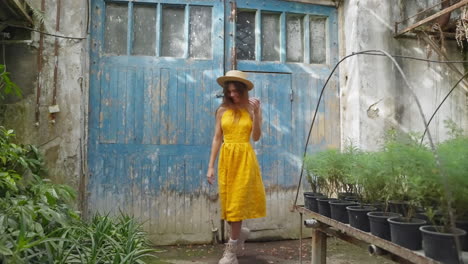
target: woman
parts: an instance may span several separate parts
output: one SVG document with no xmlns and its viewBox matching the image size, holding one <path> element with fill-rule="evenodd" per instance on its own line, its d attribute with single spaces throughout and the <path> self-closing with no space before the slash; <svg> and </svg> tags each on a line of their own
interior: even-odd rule
<svg viewBox="0 0 468 264">
<path fill-rule="evenodd" d="M 228 222 L 231 230 L 230 238 L 219 264 L 238 264 L 236 254 L 242 254 L 244 243 L 250 232 L 247 228 L 242 228 L 242 221 L 246 219 L 265 217 L 266 211 L 265 192 L 256 155 L 250 143 L 250 136 L 255 141 L 259 140 L 261 136 L 262 113 L 259 100 L 255 98 L 249 98 L 248 91 L 252 89 L 254 85 L 248 80 L 244 72 L 233 70 L 216 80 L 223 88 L 224 95 L 222 103 L 216 112 L 216 122 L 207 176 L 209 184 L 214 184 L 214 164 L 221 146 L 218 165 L 218 176 L 222 218 Z"/>
</svg>

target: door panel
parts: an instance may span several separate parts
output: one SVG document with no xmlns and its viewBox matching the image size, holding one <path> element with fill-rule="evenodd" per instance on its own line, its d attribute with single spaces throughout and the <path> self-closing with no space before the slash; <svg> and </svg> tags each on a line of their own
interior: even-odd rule
<svg viewBox="0 0 468 264">
<path fill-rule="evenodd" d="M 89 195 L 88 202 L 90 213 L 96 212 L 117 214 L 119 210 L 135 216 L 145 222 L 145 228 L 154 244 L 171 244 L 185 242 L 210 242 L 212 238 L 212 227 L 220 227 L 216 186 L 208 187 L 205 176 L 209 157 L 215 110 L 220 101 L 214 97 L 219 88 L 215 79 L 224 73 L 223 65 L 224 7 L 220 1 L 127 1 L 113 1 L 93 0 L 93 7 L 90 108 L 89 169 L 91 174 L 88 186 Z"/>
<path fill-rule="evenodd" d="M 293 238 L 298 236 L 297 222 L 299 221 L 297 213 L 291 213 L 290 209 L 294 201 L 305 143 L 320 91 L 333 65 L 337 62 L 337 12 L 335 8 L 322 6 L 272 0 L 268 1 L 259 1 L 237 0 L 237 20 L 226 24 L 226 31 L 235 33 L 226 40 L 226 69 L 234 67 L 240 70 L 249 72 L 249 77 L 255 85 L 252 95 L 260 98 L 264 115 L 262 140 L 255 144 L 267 193 L 267 218 L 247 221 L 247 225 L 254 230 L 253 235 L 258 238 L 269 237 Z M 339 98 L 336 74 L 329 84 L 319 110 L 309 147 L 309 152 L 316 152 L 328 147 L 340 147 Z M 226 14 L 230 14 L 230 7 L 226 7 Z"/>
</svg>

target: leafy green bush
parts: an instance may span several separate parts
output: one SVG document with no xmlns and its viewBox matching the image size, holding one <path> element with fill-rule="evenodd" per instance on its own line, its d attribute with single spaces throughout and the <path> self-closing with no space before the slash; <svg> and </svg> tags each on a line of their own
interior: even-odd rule
<svg viewBox="0 0 468 264">
<path fill-rule="evenodd" d="M 468 220 L 468 144 L 468 136 L 463 138 L 459 138 L 449 142 L 439 148 L 440 155 L 442 160 L 441 161 L 443 168 L 449 176 L 449 185 L 453 186 L 452 193 L 454 197 L 454 207 L 459 218 L 464 220 Z"/>
<path fill-rule="evenodd" d="M 417 137 L 411 134 L 399 133 L 391 131 L 386 139 L 383 151 L 382 172 L 386 178 L 387 188 L 385 188 L 386 200 L 389 201 L 407 202 L 409 206 L 405 215 L 412 217 L 417 207 L 426 199 L 424 196 L 428 190 L 425 184 L 425 179 L 430 178 L 435 175 L 436 169 L 434 156 L 430 149 L 426 146 L 419 144 Z"/>
<path fill-rule="evenodd" d="M 62 228 L 57 230 L 60 240 L 52 240 L 46 241 L 46 245 L 48 256 L 52 256 L 55 261 L 61 263 L 144 263 L 142 259 L 147 256 L 152 256 L 150 253 L 154 252 L 147 243 L 146 238 L 146 233 L 142 231 L 141 225 L 133 218 L 122 213 L 116 218 L 112 218 L 108 216 L 95 215 L 89 224 L 84 222 Z"/>
<path fill-rule="evenodd" d="M 141 259 L 152 251 L 145 241 L 145 234 L 133 218 L 122 214 L 118 218 L 114 219 L 107 216 L 95 216 L 89 224 L 81 220 L 78 212 L 74 211 L 69 203 L 76 197 L 75 191 L 68 186 L 55 184 L 44 178 L 45 174 L 44 163 L 38 150 L 32 145 L 17 145 L 13 141 L 15 135 L 13 131 L 0 127 L 0 263 L 87 263 L 91 264 L 104 263 L 144 263 Z"/>
<path fill-rule="evenodd" d="M 11 80 L 9 77 L 9 73 L 6 70 L 6 69 L 5 65 L 0 64 L 0 100 L 4 98 L 5 96 L 6 95 L 13 94 L 18 97 L 21 97 L 22 95 L 20 88 L 13 82 Z"/>
<path fill-rule="evenodd" d="M 387 183 L 382 170 L 383 162 L 383 157 L 382 152 L 357 152 L 355 155 L 355 161 L 351 171 L 351 177 L 354 184 L 359 201 L 366 204 L 374 203 L 384 201 L 386 200 L 385 191 L 387 187 Z"/>
<path fill-rule="evenodd" d="M 339 192 L 345 192 L 349 193 L 354 192 L 354 186 L 351 182 L 350 175 L 351 169 L 354 163 L 356 148 L 349 146 L 343 153 L 335 149 L 329 149 L 306 157 L 305 162 L 305 168 L 308 174 L 308 180 L 311 185 L 312 189 L 316 189 L 315 186 L 319 186 L 320 191 L 328 195 L 336 194 Z"/>
<path fill-rule="evenodd" d="M 436 153 L 441 164 L 437 164 L 436 156 L 430 148 L 419 143 L 418 136 L 408 133 L 399 133 L 394 130 L 388 131 L 382 150 L 375 152 L 367 152 L 361 151 L 351 146 L 342 153 L 337 150 L 328 150 L 306 157 L 305 165 L 311 185 L 328 194 L 350 190 L 356 192 L 360 201 L 364 203 L 370 203 L 384 201 L 388 203 L 389 201 L 406 202 L 403 213 L 408 217 L 412 217 L 418 207 L 425 210 L 426 214 L 434 224 L 435 215 L 449 231 L 451 212 L 452 208 L 458 220 L 468 220 L 468 166 L 468 138 L 454 122 L 446 121 L 446 126 L 449 130 L 452 138 L 437 145 Z"/>
</svg>

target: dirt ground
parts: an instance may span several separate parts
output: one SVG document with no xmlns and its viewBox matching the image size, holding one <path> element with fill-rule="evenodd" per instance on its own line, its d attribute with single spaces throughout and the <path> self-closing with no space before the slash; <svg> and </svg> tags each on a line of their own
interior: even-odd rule
<svg viewBox="0 0 468 264">
<path fill-rule="evenodd" d="M 274 264 L 278 263 L 291 264 L 299 264 L 299 240 L 284 240 L 286 241 L 264 242 L 258 242 L 246 243 L 246 248 L 245 255 L 238 258 L 240 264 Z M 157 258 L 148 260 L 148 264 L 217 264 L 219 259 L 222 255 L 223 249 L 223 245 L 194 245 L 192 246 L 180 246 L 158 247 L 159 253 L 156 254 Z M 351 264 L 355 263 L 364 264 L 389 264 L 394 262 L 381 257 L 370 256 L 366 250 L 334 238 L 329 238 L 327 245 L 327 264 Z M 310 263 L 310 239 L 304 239 L 302 249 L 302 264 Z"/>
</svg>

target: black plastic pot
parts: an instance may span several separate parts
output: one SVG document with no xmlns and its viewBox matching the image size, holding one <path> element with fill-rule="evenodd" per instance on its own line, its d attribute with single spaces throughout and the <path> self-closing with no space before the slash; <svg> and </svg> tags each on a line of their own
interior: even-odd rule
<svg viewBox="0 0 468 264">
<path fill-rule="evenodd" d="M 388 223 L 387 219 L 391 217 L 399 217 L 402 215 L 401 214 L 389 212 L 378 212 L 374 211 L 376 212 L 371 212 L 367 213 L 370 223 L 370 232 L 374 235 L 387 240 L 391 240 L 391 236 L 389 223 Z"/>
<path fill-rule="evenodd" d="M 416 212 L 414 216 L 416 218 L 421 219 L 427 222 L 428 224 L 430 221 L 430 219 L 428 217 L 425 212 Z"/>
<path fill-rule="evenodd" d="M 338 199 L 340 200 L 344 200 L 348 197 L 355 198 L 357 198 L 357 194 L 355 193 L 342 192 L 338 193 Z"/>
<path fill-rule="evenodd" d="M 456 228 L 450 233 L 443 233 L 436 231 L 440 227 L 426 225 L 419 228 L 422 233 L 423 241 L 423 247 L 425 255 L 428 257 L 441 262 L 445 264 L 457 264 L 462 263 L 458 260 L 461 256 L 458 253 L 456 245 L 455 239 L 462 240 L 460 239 L 466 236 L 466 231 Z"/>
<path fill-rule="evenodd" d="M 460 221 L 456 221 L 456 227 L 463 230 L 468 233 L 468 220 L 458 220 Z M 464 251 L 468 251 L 468 234 L 461 239 L 462 249 Z"/>
<path fill-rule="evenodd" d="M 349 223 L 349 219 L 348 214 L 346 208 L 348 206 L 356 205 L 358 203 L 351 201 L 345 201 L 339 200 L 337 201 L 329 201 L 331 213 L 331 218 L 338 221 L 346 224 Z"/>
<path fill-rule="evenodd" d="M 423 211 L 416 211 L 414 217 L 417 218 L 424 220 L 429 224 L 436 225 L 442 225 L 443 223 L 443 214 L 436 212 L 434 216 L 433 215 L 432 223 L 431 220 L 427 215 L 427 213 Z"/>
<path fill-rule="evenodd" d="M 318 212 L 322 215 L 330 218 L 331 216 L 331 211 L 329 202 L 332 201 L 336 201 L 339 199 L 333 198 L 319 198 L 317 199 L 318 207 Z"/>
<path fill-rule="evenodd" d="M 420 250 L 422 247 L 422 240 L 421 233 L 418 228 L 426 224 L 426 221 L 421 219 L 416 218 L 394 217 L 386 219 L 390 223 L 391 241 L 394 243 L 412 250 Z"/>
<path fill-rule="evenodd" d="M 350 206 L 346 207 L 347 211 L 348 211 L 349 223 L 352 227 L 359 229 L 366 232 L 369 232 L 370 230 L 369 217 L 368 219 L 367 213 L 376 210 L 376 208 L 371 206 L 362 206 L 359 205 L 355 206 Z"/>
<path fill-rule="evenodd" d="M 323 198 L 327 197 L 320 193 L 306 192 L 304 192 L 304 200 L 305 208 L 315 212 L 318 212 L 317 198 Z"/>
<path fill-rule="evenodd" d="M 349 197 L 345 197 L 344 200 L 347 201 L 356 202 L 356 203 L 360 200 L 356 197 L 352 196 L 347 196 Z"/>
<path fill-rule="evenodd" d="M 373 203 L 364 203 L 360 205 L 364 206 L 368 206 L 375 207 L 376 209 L 376 211 L 384 211 L 385 207 L 383 202 L 375 202 Z"/>
<path fill-rule="evenodd" d="M 391 212 L 398 213 L 406 217 L 409 210 L 409 203 L 405 201 L 389 201 L 388 204 L 390 213 Z"/>
</svg>

